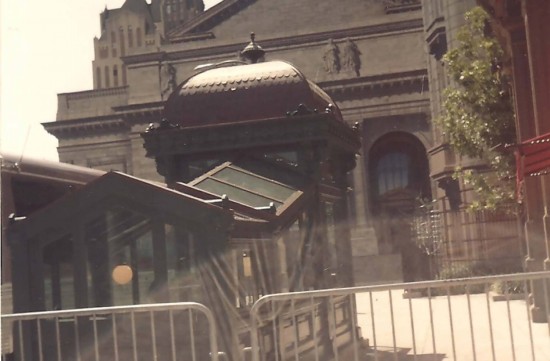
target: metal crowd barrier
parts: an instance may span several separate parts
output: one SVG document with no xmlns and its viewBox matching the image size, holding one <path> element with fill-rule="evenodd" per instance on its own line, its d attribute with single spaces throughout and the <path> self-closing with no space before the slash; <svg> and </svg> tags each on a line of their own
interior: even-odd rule
<svg viewBox="0 0 550 361">
<path fill-rule="evenodd" d="M 2 323 L 10 323 L 13 331 L 13 355 L 2 354 L 2 361 L 10 359 L 40 361 L 86 361 L 113 360 L 136 361 L 145 359 L 150 360 L 182 360 L 199 361 L 203 360 L 218 361 L 217 336 L 213 314 L 202 304 L 187 302 L 94 308 L 2 315 Z"/>
<path fill-rule="evenodd" d="M 251 309 L 251 349 L 253 361 L 291 361 L 348 360 L 361 361 L 444 360 L 550 360 L 550 306 L 549 302 L 550 272 L 539 272 L 457 279 L 321 290 L 268 295 L 259 299 Z M 537 287 L 539 313 L 545 315 L 544 321 L 532 322 L 532 298 L 529 291 Z M 318 317 L 324 306 L 328 310 L 329 332 Z M 338 326 L 338 317 L 348 326 L 348 333 L 335 331 Z M 347 318 L 337 307 L 338 303 L 343 304 L 353 315 Z"/>
<path fill-rule="evenodd" d="M 263 296 L 250 309 L 251 347 L 245 347 L 244 360 L 263 361 L 351 360 L 356 361 L 455 360 L 550 360 L 550 271 L 462 279 L 419 282 L 287 293 Z M 12 324 L 14 359 L 36 361 L 163 360 L 218 361 L 217 335 L 213 315 L 205 306 L 195 303 L 167 303 L 2 315 L 2 323 Z M 533 322 L 531 315 L 532 300 L 529 293 L 535 287 L 538 293 L 538 312 L 546 315 L 545 322 Z M 501 290 L 503 294 L 495 294 L 493 290 Z"/>
</svg>

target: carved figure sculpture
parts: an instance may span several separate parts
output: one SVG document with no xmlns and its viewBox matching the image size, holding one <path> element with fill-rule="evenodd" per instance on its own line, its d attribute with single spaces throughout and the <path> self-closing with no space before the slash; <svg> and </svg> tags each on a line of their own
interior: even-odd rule
<svg viewBox="0 0 550 361">
<path fill-rule="evenodd" d="M 339 50 L 338 46 L 334 43 L 333 39 L 329 39 L 327 44 L 324 50 L 323 58 L 324 62 L 324 66 L 327 73 L 338 73 L 340 69 L 340 65 Z"/>
<path fill-rule="evenodd" d="M 161 94 L 164 98 L 164 95 L 169 94 L 175 90 L 177 86 L 177 69 L 171 64 L 168 63 L 163 65 L 162 70 L 161 76 L 162 84 Z"/>
<path fill-rule="evenodd" d="M 360 76 L 361 61 L 360 57 L 361 53 L 358 47 L 350 38 L 346 38 L 344 45 L 343 56 L 343 65 L 344 69 L 352 71 L 357 75 L 355 76 Z"/>
</svg>

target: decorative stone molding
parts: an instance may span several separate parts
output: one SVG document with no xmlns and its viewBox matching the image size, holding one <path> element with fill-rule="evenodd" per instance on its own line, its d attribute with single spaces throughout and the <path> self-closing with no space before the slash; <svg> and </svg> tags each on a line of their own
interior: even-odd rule
<svg viewBox="0 0 550 361">
<path fill-rule="evenodd" d="M 60 121 L 47 123 L 42 124 L 47 132 L 53 135 L 59 139 L 64 139 L 82 136 L 89 136 L 93 134 L 98 134 L 111 133 L 117 130 L 124 131 L 129 128 L 125 121 L 118 118 L 114 119 L 111 117 L 98 117 L 96 118 Z"/>
<path fill-rule="evenodd" d="M 327 38 L 340 39 L 348 37 L 352 38 L 362 36 L 400 32 L 405 32 L 413 30 L 423 32 L 423 19 L 420 17 L 415 19 L 382 24 L 364 26 L 355 28 L 300 35 L 262 40 L 262 47 L 265 49 L 292 46 L 293 47 L 322 42 L 326 42 Z M 196 58 L 206 58 L 210 59 L 215 56 L 220 55 L 234 54 L 242 50 L 242 42 L 227 45 L 183 50 L 172 52 L 155 52 L 132 55 L 121 57 L 127 66 L 149 62 L 159 62 L 164 60 L 174 60 Z"/>
<path fill-rule="evenodd" d="M 102 89 L 82 91 L 79 92 L 65 93 L 58 94 L 59 97 L 65 97 L 67 101 L 86 99 L 93 98 L 108 96 L 117 95 L 124 95 L 128 93 L 128 86 L 120 86 L 122 87 L 117 87 Z"/>
<path fill-rule="evenodd" d="M 375 91 L 378 93 L 370 96 L 379 96 L 384 93 L 390 91 L 394 91 L 399 87 L 403 88 L 403 92 L 418 91 L 424 92 L 429 90 L 428 78 L 426 69 L 413 71 L 375 76 L 361 77 L 357 78 L 352 82 L 347 79 L 343 79 L 321 82 L 317 84 L 328 94 L 332 97 L 336 97 L 340 94 L 353 92 L 370 91 Z"/>
</svg>

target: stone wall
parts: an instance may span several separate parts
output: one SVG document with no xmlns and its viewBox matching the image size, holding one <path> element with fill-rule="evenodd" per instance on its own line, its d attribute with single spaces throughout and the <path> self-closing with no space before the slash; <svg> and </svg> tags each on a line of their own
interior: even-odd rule
<svg viewBox="0 0 550 361">
<path fill-rule="evenodd" d="M 128 100 L 128 87 L 119 87 L 108 89 L 83 91 L 79 92 L 67 93 L 58 94 L 58 107 L 56 121 L 61 121 L 109 115 L 114 113 L 112 107 L 127 104 Z"/>
</svg>

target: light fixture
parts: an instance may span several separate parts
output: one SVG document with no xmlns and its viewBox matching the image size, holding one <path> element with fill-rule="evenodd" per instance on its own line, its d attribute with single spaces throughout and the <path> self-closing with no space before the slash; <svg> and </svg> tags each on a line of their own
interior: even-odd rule
<svg viewBox="0 0 550 361">
<path fill-rule="evenodd" d="M 116 284 L 123 285 L 127 284 L 128 283 L 132 280 L 133 276 L 133 271 L 131 267 L 125 264 L 121 264 L 114 267 L 112 273 L 112 278 Z"/>
</svg>

